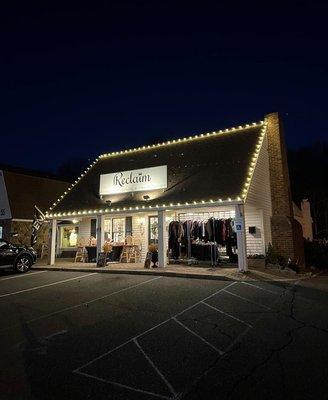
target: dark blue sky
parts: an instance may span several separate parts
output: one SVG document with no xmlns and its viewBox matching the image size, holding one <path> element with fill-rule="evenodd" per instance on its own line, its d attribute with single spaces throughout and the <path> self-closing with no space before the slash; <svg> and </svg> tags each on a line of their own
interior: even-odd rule
<svg viewBox="0 0 328 400">
<path fill-rule="evenodd" d="M 12 2 L 0 12 L 1 54 L 1 71 L 0 112 L 1 142 L 0 162 L 14 165 L 55 171 L 61 163 L 75 158 L 88 157 L 93 158 L 102 152 L 236 125 L 261 119 L 266 112 L 277 111 L 283 115 L 288 146 L 295 148 L 327 137 L 327 100 L 328 86 L 327 63 L 327 23 L 328 7 L 325 2 L 309 1 L 287 2 L 260 2 L 160 1 L 91 1 L 87 3 L 57 2 Z"/>
</svg>

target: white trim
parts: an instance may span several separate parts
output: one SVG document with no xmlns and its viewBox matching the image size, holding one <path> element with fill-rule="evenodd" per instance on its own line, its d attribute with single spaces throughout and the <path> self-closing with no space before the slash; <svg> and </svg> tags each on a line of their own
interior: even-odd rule
<svg viewBox="0 0 328 400">
<path fill-rule="evenodd" d="M 196 204 L 189 204 L 181 203 L 180 205 L 176 204 L 172 205 L 173 206 L 167 205 L 164 207 L 159 205 L 158 207 L 154 206 L 147 206 L 139 205 L 135 207 L 126 207 L 125 209 L 121 208 L 119 210 L 115 210 L 114 207 L 110 209 L 95 210 L 94 212 L 84 212 L 80 211 L 59 213 L 54 213 L 57 215 L 48 215 L 45 217 L 49 220 L 56 219 L 59 221 L 75 218 L 84 218 L 88 217 L 95 218 L 99 215 L 106 214 L 104 215 L 131 214 L 143 212 L 153 213 L 157 211 L 175 211 L 187 209 L 204 208 L 216 208 L 222 206 L 234 206 L 240 204 L 245 204 L 244 200 L 233 200 L 229 201 L 223 200 L 222 201 L 204 202 L 205 203 L 199 202 Z"/>
</svg>

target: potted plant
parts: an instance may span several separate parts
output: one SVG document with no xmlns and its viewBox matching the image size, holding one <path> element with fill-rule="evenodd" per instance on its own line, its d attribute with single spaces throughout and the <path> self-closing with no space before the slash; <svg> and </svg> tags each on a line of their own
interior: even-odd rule
<svg viewBox="0 0 328 400">
<path fill-rule="evenodd" d="M 264 268 L 265 266 L 265 256 L 260 254 L 254 254 L 248 256 L 248 265 L 249 267 L 258 268 Z"/>
</svg>

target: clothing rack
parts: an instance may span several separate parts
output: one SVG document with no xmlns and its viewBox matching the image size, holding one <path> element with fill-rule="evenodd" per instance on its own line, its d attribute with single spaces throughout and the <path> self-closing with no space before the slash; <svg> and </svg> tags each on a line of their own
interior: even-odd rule
<svg viewBox="0 0 328 400">
<path fill-rule="evenodd" d="M 233 210 L 229 211 L 223 211 L 203 212 L 199 212 L 179 213 L 178 216 L 178 220 L 182 222 L 186 221 L 187 220 L 199 220 L 199 221 L 211 218 L 212 217 L 217 219 L 221 219 L 235 218 L 235 212 L 236 211 Z"/>
</svg>

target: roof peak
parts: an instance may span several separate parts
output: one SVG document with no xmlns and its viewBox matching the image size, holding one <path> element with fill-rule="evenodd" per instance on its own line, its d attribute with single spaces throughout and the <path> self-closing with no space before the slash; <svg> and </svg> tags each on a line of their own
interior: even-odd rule
<svg viewBox="0 0 328 400">
<path fill-rule="evenodd" d="M 174 144 L 205 138 L 221 135 L 229 133 L 234 133 L 239 132 L 243 130 L 252 128 L 261 127 L 264 125 L 265 121 L 261 120 L 261 121 L 249 123 L 229 128 L 223 129 L 216 131 L 208 132 L 180 138 L 170 140 L 154 144 L 146 145 L 128 149 L 101 154 L 98 158 L 105 158 L 113 156 L 125 154 L 143 150 L 156 148 Z"/>
</svg>

